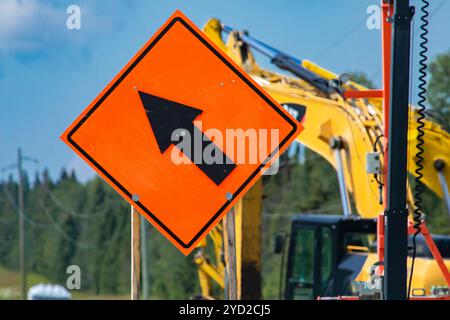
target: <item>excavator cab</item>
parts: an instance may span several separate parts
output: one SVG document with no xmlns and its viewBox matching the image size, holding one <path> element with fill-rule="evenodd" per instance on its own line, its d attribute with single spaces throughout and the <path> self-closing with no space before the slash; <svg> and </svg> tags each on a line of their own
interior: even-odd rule
<svg viewBox="0 0 450 320">
<path fill-rule="evenodd" d="M 310 214 L 302 214 L 294 217 L 292 222 L 287 259 L 286 278 L 284 294 L 284 299 L 312 299 L 322 296 L 341 296 L 354 294 L 353 282 L 359 273 L 366 260 L 369 252 L 376 252 L 375 236 L 376 232 L 376 219 L 365 219 L 353 216 Z"/>
</svg>

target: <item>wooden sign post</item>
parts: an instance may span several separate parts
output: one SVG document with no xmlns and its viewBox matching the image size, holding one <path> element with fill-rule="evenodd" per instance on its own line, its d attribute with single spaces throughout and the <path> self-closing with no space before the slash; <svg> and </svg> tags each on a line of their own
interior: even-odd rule
<svg viewBox="0 0 450 320">
<path fill-rule="evenodd" d="M 131 205 L 131 300 L 139 300 L 140 284 L 140 262 L 141 258 L 140 237 L 140 214 Z"/>
<path fill-rule="evenodd" d="M 227 282 L 225 286 L 226 290 L 225 294 L 225 298 L 229 300 L 238 300 L 237 275 L 236 250 L 236 241 L 235 214 L 235 210 L 233 206 L 226 216 L 224 220 L 225 230 L 225 243 L 227 259 L 226 260 L 226 280 Z"/>
</svg>

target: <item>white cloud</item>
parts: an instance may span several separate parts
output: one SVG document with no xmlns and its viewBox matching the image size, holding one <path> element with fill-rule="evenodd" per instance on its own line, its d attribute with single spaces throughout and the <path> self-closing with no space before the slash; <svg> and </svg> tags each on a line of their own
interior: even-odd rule
<svg viewBox="0 0 450 320">
<path fill-rule="evenodd" d="M 37 10 L 36 1 L 30 1 L 8 0 L 3 0 L 0 4 L 0 35 L 4 36 L 13 35 L 19 32 L 25 24 L 26 25 L 32 18 Z"/>
<path fill-rule="evenodd" d="M 94 43 L 98 42 L 100 35 L 111 34 L 121 28 L 126 21 L 123 17 L 118 17 L 125 7 L 129 9 L 128 1 L 111 0 L 107 2 L 111 6 L 109 14 L 105 14 L 103 2 L 91 2 L 87 0 L 77 0 L 76 4 L 81 7 L 81 30 L 68 30 L 65 22 L 69 16 L 66 11 L 71 2 L 47 2 L 36 0 L 0 0 L 0 56 L 6 56 L 23 53 L 36 53 L 46 55 L 53 53 L 59 55 L 67 48 L 85 48 Z"/>
<path fill-rule="evenodd" d="M 45 40 L 55 35 L 55 31 L 54 27 L 65 17 L 56 9 L 35 0 L 0 0 L 0 52 L 6 53 L 18 51 L 27 51 L 37 49 L 41 43 L 45 43 Z"/>
</svg>

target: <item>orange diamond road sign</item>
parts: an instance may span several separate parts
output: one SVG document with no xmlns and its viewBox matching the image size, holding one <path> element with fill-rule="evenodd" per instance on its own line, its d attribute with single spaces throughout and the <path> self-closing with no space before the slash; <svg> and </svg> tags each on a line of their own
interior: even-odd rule
<svg viewBox="0 0 450 320">
<path fill-rule="evenodd" d="M 189 20 L 178 10 L 170 18 L 82 113 L 64 133 L 61 138 L 139 212 L 185 254 L 191 252 L 195 246 L 252 185 L 278 156 L 298 135 L 302 128 L 287 112 Z M 244 143 L 232 144 L 228 149 L 228 143 L 236 140 L 243 136 Z M 250 142 L 256 131 L 259 141 Z M 233 139 L 226 139 L 230 132 L 235 135 Z M 215 161 L 206 160 L 208 153 Z"/>
</svg>

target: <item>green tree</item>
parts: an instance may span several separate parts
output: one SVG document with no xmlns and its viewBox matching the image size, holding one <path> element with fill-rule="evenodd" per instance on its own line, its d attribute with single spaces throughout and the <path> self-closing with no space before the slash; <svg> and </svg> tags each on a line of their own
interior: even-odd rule
<svg viewBox="0 0 450 320">
<path fill-rule="evenodd" d="M 448 130 L 450 127 L 450 50 L 446 53 L 440 54 L 434 58 L 429 67 L 431 78 L 429 82 L 427 98 L 428 102 L 432 108 L 432 111 L 435 111 L 440 119 L 444 127 Z"/>
<path fill-rule="evenodd" d="M 372 80 L 370 79 L 369 78 L 366 73 L 357 71 L 350 71 L 345 73 L 346 74 L 350 77 L 350 81 L 351 80 L 370 89 L 375 89 L 376 87 Z"/>
</svg>

